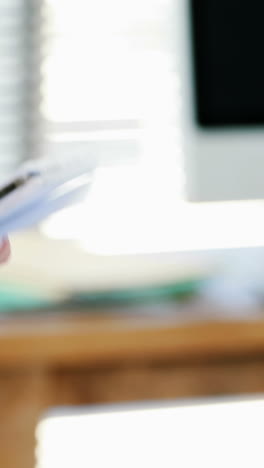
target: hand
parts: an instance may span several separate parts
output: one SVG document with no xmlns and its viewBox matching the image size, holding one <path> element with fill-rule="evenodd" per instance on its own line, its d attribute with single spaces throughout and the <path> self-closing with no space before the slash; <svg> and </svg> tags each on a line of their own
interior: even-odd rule
<svg viewBox="0 0 264 468">
<path fill-rule="evenodd" d="M 6 238 L 2 240 L 0 244 L 0 263 L 5 263 L 8 259 L 10 256 L 11 250 L 10 248 L 10 244 L 8 238 Z"/>
</svg>

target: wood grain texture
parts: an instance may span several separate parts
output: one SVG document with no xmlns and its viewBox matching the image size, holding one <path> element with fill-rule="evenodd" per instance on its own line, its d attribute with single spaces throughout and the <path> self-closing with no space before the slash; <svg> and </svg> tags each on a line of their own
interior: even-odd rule
<svg viewBox="0 0 264 468">
<path fill-rule="evenodd" d="M 172 318 L 168 319 L 143 318 L 118 315 L 99 318 L 95 316 L 86 317 L 77 314 L 73 316 L 69 315 L 61 316 L 49 316 L 45 319 L 39 318 L 8 322 L 0 324 L 0 363 L 1 367 L 10 366 L 54 365 L 65 366 L 83 363 L 98 366 L 116 362 L 126 362 L 130 360 L 144 361 L 148 359 L 157 359 L 161 360 L 174 359 L 184 360 L 201 359 L 206 359 L 264 353 L 264 321 L 260 320 L 229 321 L 195 320 L 191 322 L 180 322 Z"/>
</svg>

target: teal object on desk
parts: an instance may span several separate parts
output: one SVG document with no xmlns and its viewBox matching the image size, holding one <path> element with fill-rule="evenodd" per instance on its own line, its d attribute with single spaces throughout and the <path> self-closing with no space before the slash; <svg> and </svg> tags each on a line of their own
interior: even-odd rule
<svg viewBox="0 0 264 468">
<path fill-rule="evenodd" d="M 197 278 L 171 284 L 168 284 L 151 286 L 127 288 L 122 289 L 99 291 L 92 292 L 88 291 L 81 291 L 70 296 L 69 301 L 78 305 L 102 305 L 121 304 L 149 302 L 160 300 L 169 299 L 181 300 L 193 296 L 199 292 L 206 279 L 197 279 Z"/>
<path fill-rule="evenodd" d="M 0 285 L 0 314 L 3 313 L 3 314 L 12 312 L 27 311 L 48 307 L 50 304 L 50 302 L 42 297 L 28 291 L 23 288 L 10 285 Z"/>
</svg>

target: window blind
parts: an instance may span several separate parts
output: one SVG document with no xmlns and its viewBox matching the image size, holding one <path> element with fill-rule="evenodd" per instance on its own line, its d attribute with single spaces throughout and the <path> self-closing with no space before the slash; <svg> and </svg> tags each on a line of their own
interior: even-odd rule
<svg viewBox="0 0 264 468">
<path fill-rule="evenodd" d="M 12 168 L 25 158 L 43 156 L 84 155 L 95 154 L 107 161 L 112 158 L 124 159 L 138 156 L 143 133 L 155 119 L 164 126 L 168 121 L 174 106 L 172 65 L 168 37 L 168 26 L 172 0 L 92 0 L 88 2 L 81 0 L 0 0 L 0 170 L 4 172 Z"/>
<path fill-rule="evenodd" d="M 36 137 L 38 105 L 39 73 L 39 34 L 40 4 L 29 0 L 0 0 L 0 176 L 4 175 L 22 160 L 32 155 Z"/>
</svg>

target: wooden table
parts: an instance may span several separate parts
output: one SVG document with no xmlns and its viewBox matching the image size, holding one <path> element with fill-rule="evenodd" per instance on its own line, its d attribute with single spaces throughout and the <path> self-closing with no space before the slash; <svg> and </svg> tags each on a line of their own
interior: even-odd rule
<svg viewBox="0 0 264 468">
<path fill-rule="evenodd" d="M 0 325 L 0 466 L 7 468 L 32 468 L 34 464 L 35 427 L 43 411 L 52 406 L 152 399 L 264 392 L 264 320 L 260 317 L 254 320 L 212 320 L 209 313 L 196 307 L 191 320 L 184 306 L 174 314 L 163 315 L 144 313 L 98 311 L 87 314 L 70 312 L 3 320 Z"/>
</svg>

